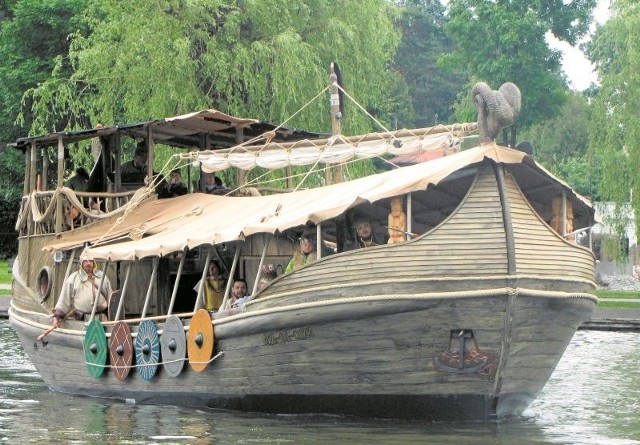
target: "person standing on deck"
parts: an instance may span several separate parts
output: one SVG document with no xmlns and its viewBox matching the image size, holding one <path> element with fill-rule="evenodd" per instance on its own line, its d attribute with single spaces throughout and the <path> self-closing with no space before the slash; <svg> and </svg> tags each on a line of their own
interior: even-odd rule
<svg viewBox="0 0 640 445">
<path fill-rule="evenodd" d="M 105 275 L 100 292 L 97 291 L 103 276 L 103 272 L 97 269 L 97 266 L 94 260 L 84 254 L 79 259 L 80 265 L 79 270 L 73 273 L 64 281 L 61 293 L 54 309 L 53 322 L 53 327 L 59 328 L 64 319 L 72 319 L 83 320 L 91 314 L 96 298 L 98 299 L 96 314 L 98 319 L 106 320 L 106 311 L 109 297 L 112 292 L 112 288 L 109 280 Z"/>
<path fill-rule="evenodd" d="M 132 182 L 133 179 L 137 180 L 143 180 L 147 173 L 148 152 L 144 141 L 140 141 L 135 150 L 133 159 L 122 164 L 121 167 L 121 174 L 125 182 Z"/>
</svg>

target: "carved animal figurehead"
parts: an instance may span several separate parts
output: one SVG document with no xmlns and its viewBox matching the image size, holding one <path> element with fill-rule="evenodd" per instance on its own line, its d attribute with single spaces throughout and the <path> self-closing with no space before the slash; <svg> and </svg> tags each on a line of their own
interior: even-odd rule
<svg viewBox="0 0 640 445">
<path fill-rule="evenodd" d="M 521 107 L 521 92 L 515 84 L 508 82 L 503 84 L 498 91 L 492 90 L 485 82 L 477 82 L 472 89 L 472 99 L 478 111 L 478 126 L 480 143 L 493 142 L 502 129 L 509 126 L 514 123 L 519 114 Z"/>
</svg>

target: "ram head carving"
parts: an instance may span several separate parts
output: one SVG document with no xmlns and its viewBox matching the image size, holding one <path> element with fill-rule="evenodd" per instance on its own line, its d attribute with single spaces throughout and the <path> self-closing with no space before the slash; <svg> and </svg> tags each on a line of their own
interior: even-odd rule
<svg viewBox="0 0 640 445">
<path fill-rule="evenodd" d="M 472 89 L 472 99 L 478 111 L 478 122 L 479 140 L 480 144 L 494 141 L 502 129 L 509 126 L 514 123 L 518 116 L 521 108 L 521 94 L 519 89 L 515 84 L 508 82 L 503 84 L 497 91 L 493 90 L 484 82 L 477 82 Z"/>
</svg>

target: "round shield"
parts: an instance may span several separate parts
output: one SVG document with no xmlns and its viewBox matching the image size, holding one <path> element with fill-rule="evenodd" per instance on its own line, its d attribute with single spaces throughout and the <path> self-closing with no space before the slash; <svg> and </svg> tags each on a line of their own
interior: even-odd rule
<svg viewBox="0 0 640 445">
<path fill-rule="evenodd" d="M 207 367 L 209 359 L 211 358 L 214 346 L 214 334 L 213 327 L 209 313 L 204 309 L 199 309 L 192 318 L 188 333 L 187 347 L 190 367 L 197 372 L 201 372 Z"/>
<path fill-rule="evenodd" d="M 154 322 L 150 320 L 145 320 L 140 323 L 135 341 L 135 349 L 136 363 L 139 375 L 146 380 L 150 380 L 156 373 L 160 357 L 160 351 L 159 338 L 156 327 Z"/>
<path fill-rule="evenodd" d="M 174 315 L 170 315 L 166 320 L 163 327 L 163 332 L 160 339 L 161 349 L 161 353 L 163 360 L 163 368 L 170 377 L 177 377 L 180 373 L 184 365 L 184 361 L 186 354 L 186 340 L 183 326 L 179 318 Z"/>
<path fill-rule="evenodd" d="M 107 342 L 105 330 L 100 321 L 93 319 L 88 325 L 84 340 L 84 350 L 85 360 L 89 374 L 94 377 L 99 377 L 104 372 L 107 359 Z"/>
<path fill-rule="evenodd" d="M 124 321 L 118 321 L 113 327 L 109 341 L 110 364 L 117 379 L 122 381 L 126 379 L 130 371 L 133 358 L 133 343 L 129 326 Z"/>
</svg>

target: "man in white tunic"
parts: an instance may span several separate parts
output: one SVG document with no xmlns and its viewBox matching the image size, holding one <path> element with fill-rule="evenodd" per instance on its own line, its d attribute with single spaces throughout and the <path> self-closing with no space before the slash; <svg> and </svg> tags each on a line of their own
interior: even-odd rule
<svg viewBox="0 0 640 445">
<path fill-rule="evenodd" d="M 99 319 L 106 318 L 104 313 L 107 308 L 107 302 L 112 289 L 109 279 L 105 276 L 102 283 L 101 292 L 97 290 L 104 272 L 97 269 L 95 261 L 84 255 L 80 257 L 80 266 L 79 270 L 69 275 L 63 284 L 60 296 L 54 310 L 53 321 L 53 326 L 57 328 L 61 325 L 62 321 L 68 318 L 82 320 L 91 315 L 95 300 L 98 298 L 98 302 L 96 312 Z"/>
</svg>

